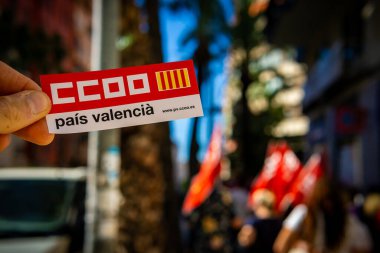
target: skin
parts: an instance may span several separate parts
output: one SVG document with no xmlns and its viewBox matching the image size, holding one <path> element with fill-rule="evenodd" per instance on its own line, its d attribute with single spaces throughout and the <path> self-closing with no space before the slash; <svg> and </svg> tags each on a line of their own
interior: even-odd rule
<svg viewBox="0 0 380 253">
<path fill-rule="evenodd" d="M 273 246 L 273 251 L 276 253 L 284 253 L 288 252 L 292 243 L 294 243 L 294 242 L 296 238 L 296 232 L 283 227 L 277 237 Z"/>
<path fill-rule="evenodd" d="M 239 245 L 243 247 L 247 247 L 253 245 L 255 242 L 257 237 L 257 233 L 256 228 L 251 225 L 247 224 L 243 226 L 238 235 L 238 239 Z M 258 204 L 260 205 L 253 206 L 253 211 L 256 215 L 258 217 L 262 219 L 266 219 L 274 216 L 274 214 L 273 210 L 263 205 Z"/>
<path fill-rule="evenodd" d="M 51 108 L 51 102 L 48 96 L 42 92 L 40 87 L 32 80 L 0 61 L 0 151 L 3 151 L 10 143 L 10 135 L 13 134 L 27 141 L 40 145 L 46 145 L 52 142 L 54 138 L 54 134 L 49 134 L 45 118 Z"/>
</svg>

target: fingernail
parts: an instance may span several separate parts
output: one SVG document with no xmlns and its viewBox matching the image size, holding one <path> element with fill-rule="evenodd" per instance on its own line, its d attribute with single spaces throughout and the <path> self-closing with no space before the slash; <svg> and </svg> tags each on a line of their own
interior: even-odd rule
<svg viewBox="0 0 380 253">
<path fill-rule="evenodd" d="M 39 114 L 48 110 L 50 105 L 49 106 L 49 102 L 46 96 L 41 92 L 35 91 L 31 91 L 27 96 L 27 102 L 31 110 L 32 114 Z"/>
</svg>

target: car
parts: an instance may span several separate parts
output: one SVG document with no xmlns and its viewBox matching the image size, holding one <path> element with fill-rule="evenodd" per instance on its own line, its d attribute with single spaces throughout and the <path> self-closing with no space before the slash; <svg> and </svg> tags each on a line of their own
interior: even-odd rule
<svg viewBox="0 0 380 253">
<path fill-rule="evenodd" d="M 86 168 L 39 168 L 28 167 L 24 168 L 0 168 L 0 253 L 46 253 L 50 252 L 61 253 L 82 252 L 83 248 L 84 228 L 84 221 L 86 178 Z"/>
</svg>

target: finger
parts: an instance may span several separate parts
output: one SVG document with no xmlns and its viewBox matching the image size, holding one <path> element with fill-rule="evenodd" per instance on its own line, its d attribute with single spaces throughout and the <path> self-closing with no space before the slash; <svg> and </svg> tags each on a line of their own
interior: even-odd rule
<svg viewBox="0 0 380 253">
<path fill-rule="evenodd" d="M 0 94 L 5 95 L 7 95 L 19 92 L 25 90 L 38 90 L 42 89 L 38 86 L 38 84 L 31 80 L 31 79 L 20 73 L 3 62 L 0 61 Z"/>
<path fill-rule="evenodd" d="M 54 134 L 50 134 L 48 131 L 47 122 L 46 124 L 46 119 L 41 119 L 33 124 L 19 130 L 19 131 L 15 132 L 15 135 L 27 141 L 40 145 L 46 145 L 50 144 L 53 140 L 54 138 Z"/>
<path fill-rule="evenodd" d="M 7 134 L 3 135 L 0 135 L 0 152 L 4 150 L 10 143 L 10 136 Z"/>
<path fill-rule="evenodd" d="M 0 97 L 0 134 L 5 134 L 12 133 L 29 125 L 33 123 L 46 116 L 46 114 L 50 111 L 51 105 L 50 99 L 46 94 L 41 91 L 35 91 L 29 90 L 6 96 Z"/>
</svg>

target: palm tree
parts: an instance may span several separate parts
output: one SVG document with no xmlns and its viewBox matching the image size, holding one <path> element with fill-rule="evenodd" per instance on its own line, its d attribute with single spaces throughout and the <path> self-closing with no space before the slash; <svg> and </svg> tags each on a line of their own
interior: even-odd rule
<svg viewBox="0 0 380 253">
<path fill-rule="evenodd" d="M 240 167 L 241 177 L 250 180 L 261 170 L 265 155 L 266 147 L 270 139 L 275 139 L 271 129 L 284 118 L 283 107 L 273 105 L 273 101 L 277 94 L 282 90 L 288 88 L 286 78 L 281 75 L 277 69 L 277 65 L 262 67 L 258 66 L 261 58 L 276 52 L 277 48 L 267 42 L 271 26 L 265 25 L 272 15 L 271 10 L 273 6 L 285 4 L 286 1 L 279 3 L 275 1 L 265 1 L 237 0 L 237 12 L 236 24 L 233 29 L 233 51 L 238 51 L 241 56 L 234 68 L 234 72 L 239 73 L 239 88 L 241 92 L 241 99 L 235 104 L 233 113 L 237 121 L 233 127 L 233 134 L 232 138 L 236 139 L 238 143 L 238 148 L 233 158 L 233 167 Z M 277 78 L 280 84 L 269 92 L 262 92 L 264 98 L 267 103 L 267 108 L 259 112 L 253 112 L 249 105 L 257 98 L 253 94 L 258 90 L 265 90 L 268 84 L 259 79 L 263 72 L 270 72 L 273 77 Z M 256 51 L 266 51 L 259 54 L 255 53 Z M 285 56 L 285 50 L 282 50 Z M 265 49 L 261 50 L 260 47 Z"/>
<path fill-rule="evenodd" d="M 202 84 L 210 77 L 209 64 L 212 60 L 219 59 L 225 55 L 227 48 L 223 45 L 219 45 L 218 35 L 223 34 L 227 34 L 229 31 L 228 23 L 223 13 L 224 12 L 222 4 L 220 1 L 204 1 L 200 0 L 194 1 L 187 0 L 183 1 L 173 1 L 168 7 L 175 11 L 178 8 L 189 8 L 198 15 L 198 22 L 194 29 L 184 36 L 182 42 L 185 45 L 191 41 L 196 41 L 197 45 L 194 52 L 190 52 L 188 57 L 193 59 L 197 69 L 197 75 L 199 87 L 202 96 Z M 198 118 L 193 118 L 193 126 L 191 134 L 191 142 L 189 163 L 190 173 L 190 178 L 197 173 L 199 169 L 199 162 L 197 158 L 197 154 L 199 149 L 199 145 L 197 141 L 197 134 L 199 127 L 199 122 Z M 210 48 L 211 44 L 216 44 L 218 49 L 215 51 L 211 51 Z M 207 130 L 210 136 L 214 126 L 209 126 Z M 212 111 L 208 112 L 205 112 L 206 117 L 212 114 Z M 210 108 L 210 110 L 214 110 L 214 108 Z"/>
<path fill-rule="evenodd" d="M 180 236 L 178 222 L 178 211 L 174 189 L 171 155 L 171 147 L 168 123 L 160 123 L 127 128 L 122 131 L 122 167 L 120 188 L 124 199 L 120 209 L 119 252 L 180 252 Z M 135 1 L 123 0 L 121 29 L 122 35 L 120 39 L 121 47 L 122 66 L 133 65 L 140 65 L 152 63 L 162 62 L 161 47 L 161 41 L 158 24 L 158 1 L 152 0 L 147 0 L 140 9 L 135 6 Z"/>
</svg>

